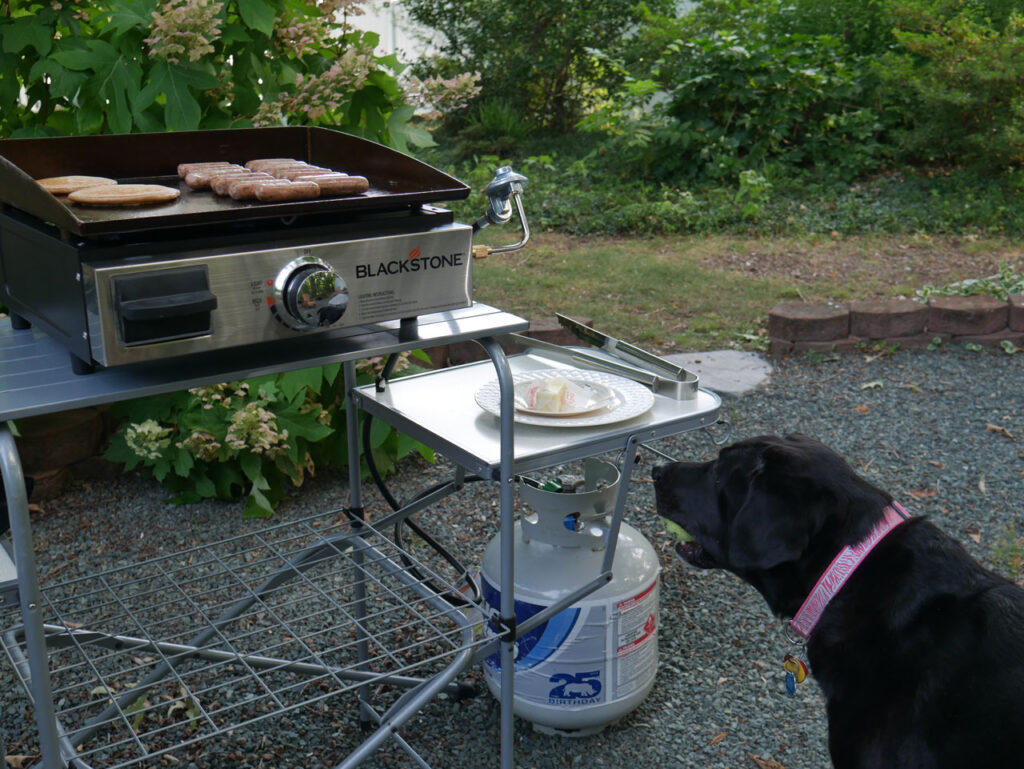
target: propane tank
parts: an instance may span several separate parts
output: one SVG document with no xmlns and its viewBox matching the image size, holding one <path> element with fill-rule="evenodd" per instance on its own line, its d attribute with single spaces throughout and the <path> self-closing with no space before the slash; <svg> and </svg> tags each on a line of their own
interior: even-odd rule
<svg viewBox="0 0 1024 769">
<path fill-rule="evenodd" d="M 612 568 L 613 580 L 515 641 L 514 713 L 545 733 L 579 737 L 594 734 L 636 708 L 652 688 L 658 662 L 658 590 L 659 560 L 655 549 L 637 529 L 621 523 Z M 515 615 L 519 624 L 600 575 L 608 529 L 619 482 L 618 469 L 605 461 L 586 460 L 582 482 L 520 480 L 520 498 L 535 511 L 521 517 L 514 527 Z M 480 573 L 482 594 L 490 607 L 500 609 L 500 533 L 487 544 Z M 497 652 L 484 660 L 485 680 L 495 697 L 500 695 L 500 658 Z"/>
</svg>

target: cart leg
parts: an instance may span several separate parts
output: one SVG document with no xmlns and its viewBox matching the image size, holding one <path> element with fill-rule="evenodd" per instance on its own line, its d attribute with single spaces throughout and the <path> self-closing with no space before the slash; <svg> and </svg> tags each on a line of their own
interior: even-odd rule
<svg viewBox="0 0 1024 769">
<path fill-rule="evenodd" d="M 511 371 L 505 354 L 494 338 L 487 337 L 478 341 L 486 350 L 496 369 L 499 384 L 500 404 L 500 462 L 499 471 L 500 493 L 500 529 L 502 533 L 500 545 L 500 613 L 507 626 L 515 628 L 514 594 L 515 577 L 514 568 L 514 485 L 513 469 L 514 455 L 513 387 Z M 500 759 L 502 769 L 512 769 L 514 762 L 514 719 L 513 708 L 514 686 L 514 641 L 510 640 L 500 645 L 501 689 L 500 696 L 501 716 Z"/>
<path fill-rule="evenodd" d="M 349 508 L 358 519 L 365 520 L 361 489 L 361 467 L 359 449 L 358 411 L 352 392 L 356 386 L 356 377 L 355 362 L 349 361 L 343 364 L 346 399 L 346 433 L 349 464 Z M 354 607 L 358 635 L 357 648 L 358 670 L 365 670 L 369 656 L 368 642 L 363 630 L 366 617 L 366 589 L 365 576 L 361 568 L 363 554 L 361 549 L 357 549 L 353 556 L 354 565 L 353 574 L 354 583 L 353 587 Z M 369 686 L 359 686 L 358 693 L 360 708 L 360 727 L 367 732 L 372 726 L 371 711 L 369 707 L 370 695 Z M 361 526 L 357 522 L 352 529 L 357 532 Z"/>
<path fill-rule="evenodd" d="M 31 690 L 45 769 L 63 769 L 65 765 L 59 749 L 60 736 L 57 726 L 53 702 L 48 657 L 41 613 L 42 599 L 36 567 L 27 498 L 20 460 L 15 442 L 6 423 L 0 424 L 0 466 L 8 505 L 20 604 L 25 631 L 25 641 L 31 678 Z"/>
</svg>

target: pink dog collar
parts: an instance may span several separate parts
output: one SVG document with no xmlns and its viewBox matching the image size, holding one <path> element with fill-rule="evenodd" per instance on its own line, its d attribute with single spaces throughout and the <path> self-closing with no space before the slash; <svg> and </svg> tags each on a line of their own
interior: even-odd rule
<svg viewBox="0 0 1024 769">
<path fill-rule="evenodd" d="M 835 558 L 819 579 L 789 624 L 790 629 L 798 635 L 806 639 L 810 635 L 828 604 L 875 546 L 891 531 L 910 517 L 903 507 L 894 502 L 883 510 L 884 517 L 872 530 L 867 537 L 855 545 L 845 547 Z"/>
</svg>

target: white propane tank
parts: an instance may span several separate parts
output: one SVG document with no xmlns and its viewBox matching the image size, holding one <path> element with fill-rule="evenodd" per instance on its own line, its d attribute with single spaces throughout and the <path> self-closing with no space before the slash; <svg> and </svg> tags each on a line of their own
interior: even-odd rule
<svg viewBox="0 0 1024 769">
<path fill-rule="evenodd" d="M 612 568 L 613 578 L 607 585 L 560 612 L 515 641 L 514 714 L 529 721 L 541 732 L 569 736 L 584 736 L 596 733 L 636 708 L 652 688 L 658 664 L 658 580 L 660 565 L 656 551 L 644 536 L 632 526 L 621 523 Z M 514 524 L 515 614 L 519 624 L 600 575 L 606 536 L 620 475 L 614 465 L 598 460 L 586 460 L 583 489 L 574 494 L 550 490 L 534 483 L 520 483 L 520 497 L 536 511 Z M 500 534 L 488 542 L 480 573 L 482 594 L 491 608 L 500 609 Z M 494 696 L 500 695 L 500 658 L 497 652 L 484 660 L 485 679 Z"/>
</svg>

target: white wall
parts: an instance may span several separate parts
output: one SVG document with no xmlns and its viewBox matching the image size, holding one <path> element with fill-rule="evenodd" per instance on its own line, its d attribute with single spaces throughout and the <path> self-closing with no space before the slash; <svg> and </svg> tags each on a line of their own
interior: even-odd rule
<svg viewBox="0 0 1024 769">
<path fill-rule="evenodd" d="M 364 5 L 366 13 L 354 19 L 353 23 L 357 28 L 378 33 L 380 37 L 378 53 L 389 54 L 397 51 L 401 61 L 408 63 L 433 50 L 433 46 L 421 38 L 430 35 L 430 31 L 420 27 L 410 20 L 401 0 L 372 0 Z"/>
</svg>

